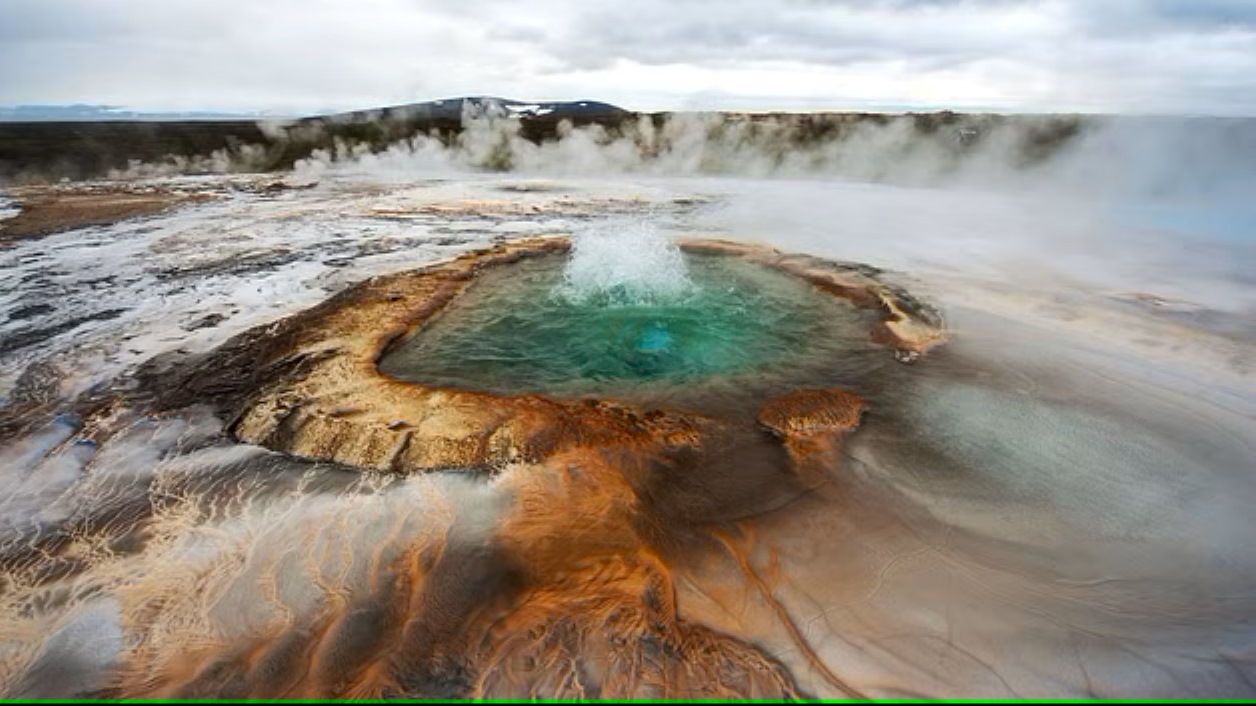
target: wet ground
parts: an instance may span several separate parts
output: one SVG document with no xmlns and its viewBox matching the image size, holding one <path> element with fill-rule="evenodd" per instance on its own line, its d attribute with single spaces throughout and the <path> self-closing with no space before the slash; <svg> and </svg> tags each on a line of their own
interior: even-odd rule
<svg viewBox="0 0 1256 706">
<path fill-rule="evenodd" d="M 274 178 L 214 177 L 157 180 L 152 189 L 210 195 L 167 211 L 20 240 L 0 253 L 0 468 L 9 491 L 0 498 L 0 691 L 6 696 L 189 696 L 518 695 L 986 697 L 1250 697 L 1256 693 L 1256 556 L 1249 547 L 1256 499 L 1256 388 L 1252 375 L 1250 248 L 1129 221 L 1094 204 L 981 193 L 805 181 L 725 179 L 539 179 L 476 175 L 388 175 L 343 172 L 269 189 Z M 953 338 L 909 366 L 887 359 L 881 377 L 853 386 L 871 402 L 859 428 L 798 476 L 778 443 L 748 422 L 698 459 L 670 456 L 662 467 L 613 452 L 486 472 L 468 469 L 401 477 L 297 459 L 234 440 L 209 405 L 153 414 L 132 371 L 155 356 L 206 353 L 235 335 L 309 308 L 354 283 L 520 236 L 565 234 L 614 221 L 647 222 L 665 233 L 759 241 L 793 252 L 871 263 L 943 311 Z"/>
</svg>

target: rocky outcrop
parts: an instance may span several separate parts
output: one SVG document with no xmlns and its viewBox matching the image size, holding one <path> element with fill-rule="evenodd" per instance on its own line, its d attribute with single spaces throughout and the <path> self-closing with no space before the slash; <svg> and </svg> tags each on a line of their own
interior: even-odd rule
<svg viewBox="0 0 1256 706">
<path fill-rule="evenodd" d="M 843 389 L 832 388 L 800 390 L 772 399 L 764 404 L 757 417 L 759 423 L 780 438 L 787 439 L 854 430 L 858 425 L 863 413 L 869 407 L 868 402 L 855 393 Z"/>
</svg>

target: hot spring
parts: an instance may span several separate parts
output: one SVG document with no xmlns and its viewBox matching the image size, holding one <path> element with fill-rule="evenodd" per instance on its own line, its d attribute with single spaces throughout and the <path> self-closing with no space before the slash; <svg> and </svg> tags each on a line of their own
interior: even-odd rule
<svg viewBox="0 0 1256 706">
<path fill-rule="evenodd" d="M 415 271 L 370 280 L 262 335 L 262 345 L 248 336 L 193 367 L 193 379 L 177 383 L 170 393 L 181 400 L 206 385 L 217 397 L 236 384 L 222 380 L 221 369 L 264 371 L 243 379 L 230 404 L 238 438 L 297 455 L 398 472 L 543 459 L 575 444 L 640 449 L 701 442 L 716 427 L 751 424 L 768 400 L 804 389 L 839 389 L 866 393 L 898 373 L 882 374 L 941 340 L 940 317 L 905 293 L 882 283 L 866 268 L 729 242 L 686 240 L 680 246 L 655 233 L 628 233 L 514 241 Z"/>
<path fill-rule="evenodd" d="M 393 378 L 432 386 L 471 389 L 511 395 L 604 396 L 650 403 L 695 406 L 762 401 L 766 396 L 804 385 L 858 385 L 886 363 L 885 350 L 871 342 L 868 331 L 872 316 L 848 301 L 826 294 L 801 277 L 731 255 L 685 253 L 661 235 L 601 234 L 576 238 L 571 255 L 545 255 L 483 272 L 467 291 L 389 350 L 380 361 L 380 370 Z"/>
</svg>

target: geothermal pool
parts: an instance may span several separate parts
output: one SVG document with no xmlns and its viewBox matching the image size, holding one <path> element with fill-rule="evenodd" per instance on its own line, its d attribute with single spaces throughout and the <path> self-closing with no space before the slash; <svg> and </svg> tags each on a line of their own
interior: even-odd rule
<svg viewBox="0 0 1256 706">
<path fill-rule="evenodd" d="M 578 249 L 573 260 L 556 254 L 483 274 L 471 289 L 383 356 L 379 369 L 394 378 L 443 387 L 456 387 L 508 394 L 588 395 L 680 404 L 686 396 L 739 393 L 754 405 L 770 394 L 805 385 L 857 384 L 884 363 L 885 351 L 868 340 L 869 315 L 848 302 L 820 292 L 803 279 L 730 256 L 677 254 L 672 270 L 651 271 L 652 279 L 605 287 L 572 280 L 584 265 Z"/>
<path fill-rule="evenodd" d="M 160 186 L 212 196 L 162 215 L 46 236 L 0 251 L 1 473 L 0 691 L 4 696 L 351 697 L 1251 697 L 1256 679 L 1256 559 L 1247 540 L 1256 533 L 1256 390 L 1252 378 L 1250 248 L 1132 222 L 1085 201 L 985 192 L 750 178 L 521 178 L 508 175 L 390 174 L 368 169 L 325 173 L 300 188 L 260 189 L 251 177 L 168 178 Z M 946 336 L 909 355 L 877 332 L 886 312 L 815 275 L 859 278 L 864 288 L 940 313 Z M 684 248 L 685 242 L 733 243 L 754 258 Z M 827 397 L 790 397 L 800 390 L 842 390 Z M 763 411 L 785 409 L 788 426 Z"/>
</svg>

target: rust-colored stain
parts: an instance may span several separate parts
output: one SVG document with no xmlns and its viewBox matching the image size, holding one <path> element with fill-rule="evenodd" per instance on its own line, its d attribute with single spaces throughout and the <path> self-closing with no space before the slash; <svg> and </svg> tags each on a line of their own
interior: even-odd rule
<svg viewBox="0 0 1256 706">
<path fill-rule="evenodd" d="M 804 492 L 841 465 L 840 439 L 855 430 L 870 402 L 852 392 L 834 388 L 800 390 L 764 401 L 757 422 L 779 441 L 758 434 L 746 423 L 607 400 L 560 401 L 539 395 L 509 396 L 423 386 L 386 378 L 375 365 L 388 348 L 458 296 L 486 269 L 570 249 L 565 237 L 509 242 L 416 270 L 371 279 L 297 316 L 247 332 L 206 356 L 150 368 L 142 377 L 159 411 L 208 402 L 226 419 L 235 438 L 298 457 L 334 461 L 369 471 L 404 474 L 452 468 L 491 473 L 493 489 L 503 501 L 486 533 L 469 545 L 448 529 L 406 538 L 406 550 L 387 562 L 370 558 L 370 586 L 355 595 L 327 601 L 313 621 L 258 626 L 245 643 L 206 639 L 171 650 L 176 634 L 152 636 L 121 669 L 113 693 L 130 697 L 250 697 L 375 698 L 406 695 L 513 698 L 806 698 L 788 669 L 754 644 L 683 617 L 677 607 L 674 556 L 677 534 L 731 556 L 764 602 L 774 604 L 772 577 L 757 574 L 743 548 L 727 533 L 733 524 L 696 518 L 695 506 L 714 504 L 739 476 L 719 474 L 719 447 L 738 435 L 754 444 L 783 444 L 781 483 Z M 924 351 L 944 337 L 939 325 L 909 315 L 888 288 L 868 273 L 739 243 L 689 239 L 685 250 L 742 257 L 804 277 L 831 294 L 884 313 L 879 323 L 894 335 L 889 351 Z M 148 624 L 171 624 L 166 611 L 200 611 L 175 593 L 159 601 L 136 592 L 125 611 Z M 804 632 L 785 614 L 782 628 L 831 688 L 848 696 L 860 696 L 819 660 Z M 460 518 L 468 509 L 436 506 L 423 511 Z"/>
</svg>

